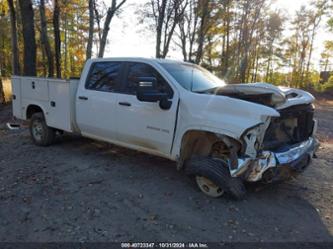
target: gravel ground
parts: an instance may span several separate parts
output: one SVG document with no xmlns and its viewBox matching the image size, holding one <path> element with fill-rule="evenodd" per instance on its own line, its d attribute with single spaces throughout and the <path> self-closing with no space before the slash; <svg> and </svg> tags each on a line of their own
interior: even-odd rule
<svg viewBox="0 0 333 249">
<path fill-rule="evenodd" d="M 212 199 L 201 194 L 190 180 L 181 172 L 177 172 L 173 162 L 138 152 L 78 137 L 64 136 L 55 145 L 45 148 L 36 147 L 31 142 L 26 128 L 14 131 L 7 130 L 4 123 L 10 119 L 10 106 L 0 108 L 0 241 L 34 241 L 38 242 L 89 241 L 255 241 L 275 242 L 290 241 L 306 242 L 332 241 L 333 227 L 333 142 L 333 103 L 323 101 L 317 103 L 319 123 L 319 136 L 323 143 L 317 157 L 304 173 L 295 179 L 278 185 L 261 186 L 257 185 L 248 186 L 248 195 L 244 201 L 234 201 L 227 198 Z"/>
</svg>

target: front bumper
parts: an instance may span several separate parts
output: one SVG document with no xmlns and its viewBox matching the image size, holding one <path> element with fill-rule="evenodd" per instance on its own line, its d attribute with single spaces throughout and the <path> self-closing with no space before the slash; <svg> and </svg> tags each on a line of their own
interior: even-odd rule
<svg viewBox="0 0 333 249">
<path fill-rule="evenodd" d="M 247 181 L 251 182 L 255 182 L 261 180 L 265 182 L 272 182 L 286 179 L 293 175 L 303 171 L 310 163 L 312 158 L 317 150 L 319 146 L 319 142 L 314 137 L 310 137 L 309 139 L 301 143 L 290 146 L 283 148 L 278 151 L 263 151 L 259 157 L 255 160 L 245 159 L 239 159 L 239 165 L 237 171 L 231 171 L 231 176 L 241 176 Z"/>
</svg>

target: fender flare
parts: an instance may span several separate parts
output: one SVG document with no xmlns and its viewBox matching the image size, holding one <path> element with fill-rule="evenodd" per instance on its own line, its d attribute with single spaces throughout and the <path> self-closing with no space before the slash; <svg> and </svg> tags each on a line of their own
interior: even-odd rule
<svg viewBox="0 0 333 249">
<path fill-rule="evenodd" d="M 48 112 L 45 109 L 41 103 L 35 102 L 30 102 L 26 107 L 24 113 L 24 119 L 27 120 L 28 118 L 28 111 L 30 107 L 35 106 L 41 109 L 45 118 L 46 122 L 47 123 L 48 123 L 47 120 L 47 116 Z"/>
</svg>

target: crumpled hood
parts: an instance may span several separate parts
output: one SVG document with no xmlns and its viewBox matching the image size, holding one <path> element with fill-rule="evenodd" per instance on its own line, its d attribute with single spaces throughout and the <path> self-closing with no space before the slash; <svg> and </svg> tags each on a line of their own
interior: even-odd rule
<svg viewBox="0 0 333 249">
<path fill-rule="evenodd" d="M 313 103 L 315 99 L 313 95 L 306 91 L 300 89 L 285 87 L 281 86 L 277 88 L 285 95 L 286 99 L 284 103 L 280 105 L 277 105 L 277 109 L 282 109 L 286 108 L 290 106 L 304 104 L 309 104 Z"/>
<path fill-rule="evenodd" d="M 314 101 L 314 97 L 309 93 L 305 91 L 299 89 L 295 89 L 286 87 L 281 87 L 275 86 L 271 84 L 265 83 L 244 83 L 242 84 L 232 84 L 226 85 L 218 89 L 218 92 L 224 95 L 232 95 L 233 98 L 238 94 L 242 96 L 245 95 L 254 95 L 271 94 L 271 100 L 274 105 L 275 109 L 282 109 L 293 105 L 302 104 L 309 104 Z"/>
</svg>

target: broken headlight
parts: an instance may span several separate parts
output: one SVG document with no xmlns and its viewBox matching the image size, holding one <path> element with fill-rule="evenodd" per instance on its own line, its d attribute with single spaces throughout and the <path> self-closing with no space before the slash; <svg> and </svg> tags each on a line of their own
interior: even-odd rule
<svg viewBox="0 0 333 249">
<path fill-rule="evenodd" d="M 265 122 L 255 126 L 247 130 L 242 137 L 244 142 L 245 147 L 244 154 L 252 158 L 256 158 L 257 157 L 257 153 L 261 146 L 265 133 L 266 130 L 270 122 L 270 118 L 267 118 Z"/>
</svg>

